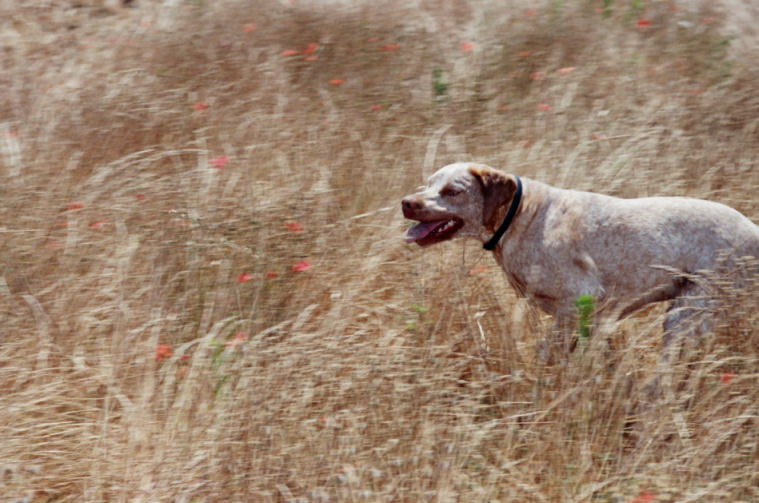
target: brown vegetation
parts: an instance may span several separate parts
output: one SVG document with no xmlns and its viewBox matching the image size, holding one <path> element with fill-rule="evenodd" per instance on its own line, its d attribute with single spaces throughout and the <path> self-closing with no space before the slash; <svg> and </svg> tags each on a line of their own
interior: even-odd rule
<svg viewBox="0 0 759 503">
<path fill-rule="evenodd" d="M 473 243 L 449 243 L 424 251 L 404 244 L 399 200 L 445 162 L 472 159 L 556 185 L 626 196 L 687 195 L 726 202 L 759 223 L 759 91 L 757 13 L 743 1 L 692 1 L 461 2 L 141 1 L 124 6 L 99 2 L 6 2 L 0 6 L 0 199 L 0 500 L 5 501 L 177 501 L 532 501 L 536 502 L 753 501 L 759 499 L 759 338 L 755 268 L 733 272 L 741 283 L 721 282 L 720 330 L 691 345 L 691 354 L 674 369 L 675 385 L 658 403 L 642 406 L 645 385 L 654 375 L 660 338 L 660 310 L 614 326 L 598 327 L 566 366 L 545 367 L 532 350 L 550 325 L 513 295 L 489 254 Z M 644 433 L 631 425 L 643 409 Z"/>
</svg>

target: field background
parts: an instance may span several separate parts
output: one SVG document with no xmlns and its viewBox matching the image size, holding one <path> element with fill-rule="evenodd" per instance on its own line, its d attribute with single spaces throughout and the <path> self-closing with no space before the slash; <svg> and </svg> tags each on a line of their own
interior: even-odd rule
<svg viewBox="0 0 759 503">
<path fill-rule="evenodd" d="M 702 339 L 673 371 L 673 386 L 652 404 L 643 388 L 655 375 L 662 309 L 657 307 L 620 324 L 600 325 L 566 365 L 546 366 L 536 359 L 534 346 L 549 331 L 550 321 L 515 297 L 491 257 L 474 242 L 453 242 L 424 250 L 404 244 L 400 200 L 446 162 L 471 159 L 551 184 L 624 196 L 685 195 L 722 201 L 759 223 L 759 4 L 740 0 L 360 1 L 171 0 L 129 2 L 6 0 L 0 3 L 0 498 L 4 502 L 416 502 L 746 502 L 759 500 L 759 320 L 756 267 L 732 271 L 742 285 L 722 282 L 717 331 Z"/>
</svg>

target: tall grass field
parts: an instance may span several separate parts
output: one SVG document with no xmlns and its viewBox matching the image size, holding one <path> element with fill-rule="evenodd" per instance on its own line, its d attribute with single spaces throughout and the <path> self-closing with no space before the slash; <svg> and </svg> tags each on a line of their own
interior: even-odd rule
<svg viewBox="0 0 759 503">
<path fill-rule="evenodd" d="M 657 376 L 665 306 L 655 306 L 623 321 L 584 319 L 580 345 L 565 362 L 549 366 L 535 349 L 550 332 L 552 320 L 515 295 L 493 257 L 474 241 L 453 241 L 426 249 L 404 243 L 400 198 L 417 190 L 436 169 L 453 161 L 475 161 L 560 187 L 631 197 L 671 195 L 718 200 L 759 221 L 759 3 L 736 0 L 311 0 L 0 0 L 0 502 L 179 502 L 528 502 L 647 503 L 759 501 L 759 267 L 750 261 L 714 278 L 716 330 L 686 343 L 684 355 L 666 371 L 669 385 L 654 399 L 645 389 Z"/>
</svg>

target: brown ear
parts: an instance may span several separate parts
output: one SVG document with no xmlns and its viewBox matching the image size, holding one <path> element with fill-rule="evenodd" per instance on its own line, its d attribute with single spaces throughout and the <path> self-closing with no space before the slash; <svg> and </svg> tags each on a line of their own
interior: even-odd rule
<svg viewBox="0 0 759 503">
<path fill-rule="evenodd" d="M 499 208 L 507 206 L 511 201 L 516 190 L 516 184 L 513 178 L 501 172 L 485 166 L 471 166 L 468 171 L 480 182 L 483 198 L 483 224 L 488 228 L 494 230 L 500 225 L 499 216 Z M 500 217 L 503 217 L 502 211 Z"/>
</svg>

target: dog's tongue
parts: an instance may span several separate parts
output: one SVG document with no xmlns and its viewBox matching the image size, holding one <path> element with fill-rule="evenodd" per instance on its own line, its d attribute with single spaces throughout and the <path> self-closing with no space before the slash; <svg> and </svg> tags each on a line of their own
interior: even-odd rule
<svg viewBox="0 0 759 503">
<path fill-rule="evenodd" d="M 416 241 L 425 237 L 436 227 L 442 222 L 438 221 L 435 221 L 433 222 L 420 222 L 414 225 L 407 230 L 405 234 L 404 238 L 407 243 L 411 243 Z"/>
</svg>

